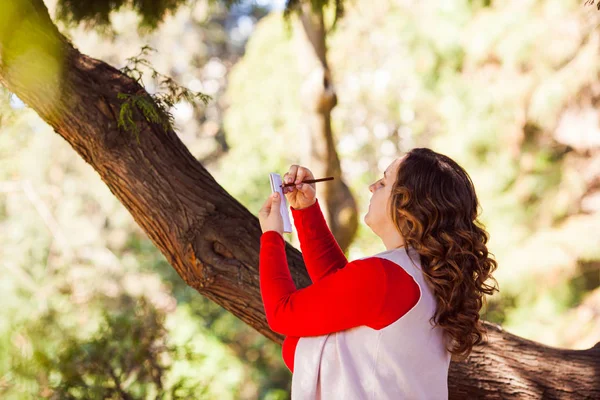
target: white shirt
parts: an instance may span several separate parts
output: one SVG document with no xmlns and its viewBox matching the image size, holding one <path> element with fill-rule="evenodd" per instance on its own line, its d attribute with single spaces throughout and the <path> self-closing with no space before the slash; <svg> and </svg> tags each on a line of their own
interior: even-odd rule
<svg viewBox="0 0 600 400">
<path fill-rule="evenodd" d="M 295 353 L 291 393 L 292 400 L 325 400 L 334 399 L 353 400 L 420 399 L 435 400 L 448 398 L 448 372 L 451 355 L 445 348 L 445 341 L 442 328 L 431 326 L 430 320 L 436 309 L 436 300 L 421 271 L 420 257 L 414 249 L 401 247 L 379 253 L 374 256 L 390 260 L 410 274 L 419 286 L 421 295 L 415 306 L 396 321 L 380 330 L 362 326 L 322 336 L 303 337 L 299 339 Z M 409 259 L 408 252 L 416 266 Z"/>
</svg>

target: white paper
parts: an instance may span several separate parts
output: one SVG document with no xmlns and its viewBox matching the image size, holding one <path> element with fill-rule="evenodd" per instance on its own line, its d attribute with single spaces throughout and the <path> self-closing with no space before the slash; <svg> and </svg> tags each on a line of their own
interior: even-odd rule
<svg viewBox="0 0 600 400">
<path fill-rule="evenodd" d="M 289 215 L 287 199 L 283 193 L 281 185 L 282 181 L 280 174 L 276 173 L 270 173 L 269 176 L 271 187 L 272 192 L 278 191 L 281 200 L 280 205 L 280 213 L 283 219 L 283 231 L 286 233 L 292 233 L 292 227 Z"/>
</svg>

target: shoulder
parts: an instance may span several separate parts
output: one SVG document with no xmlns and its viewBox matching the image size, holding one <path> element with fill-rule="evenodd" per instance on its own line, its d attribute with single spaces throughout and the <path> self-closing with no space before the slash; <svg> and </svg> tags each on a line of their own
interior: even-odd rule
<svg viewBox="0 0 600 400">
<path fill-rule="evenodd" d="M 391 324 L 416 306 L 421 296 L 420 286 L 414 278 L 400 265 L 390 260 L 375 256 L 351 261 L 338 272 L 347 274 L 343 286 L 349 292 L 353 293 L 364 300 L 368 299 L 371 319 L 366 325 L 374 329 L 379 330 Z"/>
<path fill-rule="evenodd" d="M 347 266 L 352 266 L 357 269 L 364 268 L 376 269 L 391 275 L 398 275 L 411 277 L 411 275 L 400 265 L 395 262 L 385 258 L 374 256 L 354 260 L 349 262 Z"/>
<path fill-rule="evenodd" d="M 352 262 L 357 264 L 357 268 L 369 268 L 382 276 L 386 283 L 389 292 L 397 292 L 400 290 L 405 293 L 410 292 L 417 297 L 420 292 L 420 287 L 415 278 L 403 267 L 395 262 L 385 258 L 374 256 L 354 261 Z"/>
<path fill-rule="evenodd" d="M 396 265 L 388 260 L 377 257 L 364 257 L 366 258 L 357 259 L 349 262 L 343 269 L 345 269 L 348 271 L 352 270 L 354 273 L 359 274 L 377 276 L 384 278 L 386 274 L 387 269 L 391 268 L 390 263 Z"/>
<path fill-rule="evenodd" d="M 388 292 L 409 291 L 415 293 L 420 293 L 419 286 L 415 279 L 400 265 L 390 260 L 376 256 L 372 256 L 351 261 L 343 268 L 337 271 L 340 273 L 355 280 L 364 285 L 372 283 L 374 284 L 384 284 Z M 380 288 L 380 285 L 375 285 Z"/>
<path fill-rule="evenodd" d="M 403 316 L 416 306 L 421 297 L 421 290 L 420 286 L 414 277 L 404 268 L 400 265 L 388 259 L 373 257 L 380 260 L 373 260 L 372 263 L 378 263 L 384 272 L 385 280 L 383 299 L 382 306 L 378 315 L 374 323 L 370 326 L 375 329 L 379 330 L 393 323 Z"/>
<path fill-rule="evenodd" d="M 369 296 L 382 296 L 384 292 L 383 288 L 385 287 L 387 278 L 385 262 L 383 260 L 373 257 L 369 257 L 350 261 L 343 267 L 328 275 L 324 280 L 330 280 L 344 287 L 346 292 L 364 293 Z"/>
<path fill-rule="evenodd" d="M 372 256 L 351 261 L 343 268 L 337 272 L 342 272 L 346 275 L 352 275 L 355 277 L 365 279 L 364 283 L 375 281 L 379 283 L 387 282 L 391 280 L 395 282 L 399 280 L 412 280 L 410 275 L 400 266 L 394 262 L 380 257 Z"/>
</svg>

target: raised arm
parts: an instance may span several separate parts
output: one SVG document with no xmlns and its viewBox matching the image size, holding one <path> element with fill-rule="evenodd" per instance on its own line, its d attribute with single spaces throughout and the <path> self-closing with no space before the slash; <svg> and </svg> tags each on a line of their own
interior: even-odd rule
<svg viewBox="0 0 600 400">
<path fill-rule="evenodd" d="M 300 242 L 301 249 L 307 270 L 313 284 L 329 274 L 346 266 L 348 261 L 342 251 L 329 228 L 323 216 L 316 194 L 316 183 L 302 184 L 305 180 L 314 179 L 312 172 L 308 168 L 293 164 L 283 178 L 283 183 L 296 183 L 290 187 L 284 187 L 283 191 L 290 206 Z"/>
<path fill-rule="evenodd" d="M 338 244 L 327 224 L 325 220 L 317 198 L 315 203 L 308 207 L 300 209 L 290 207 L 299 239 L 302 253 L 308 273 L 313 283 L 314 283 L 331 273 L 346 266 L 348 261 Z"/>
</svg>

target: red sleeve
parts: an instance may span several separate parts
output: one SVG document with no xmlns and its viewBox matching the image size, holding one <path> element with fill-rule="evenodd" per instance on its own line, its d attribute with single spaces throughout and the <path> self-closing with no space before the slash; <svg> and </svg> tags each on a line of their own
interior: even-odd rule
<svg viewBox="0 0 600 400">
<path fill-rule="evenodd" d="M 317 282 L 297 291 L 288 268 L 283 237 L 276 231 L 267 231 L 261 237 L 261 244 L 259 265 L 260 287 L 267 321 L 273 331 L 289 336 L 285 341 L 282 349 L 284 360 L 289 369 L 293 372 L 293 358 L 299 337 L 308 336 L 317 336 L 340 331 L 363 325 L 379 330 L 397 320 L 414 306 L 420 297 L 419 287 L 412 277 L 402 268 L 393 262 L 382 258 L 374 257 L 349 262 L 344 268 L 336 270 Z"/>
<path fill-rule="evenodd" d="M 370 259 L 353 261 L 342 268 L 331 273 L 317 282 L 297 291 L 288 268 L 283 238 L 278 232 L 268 231 L 262 235 L 259 270 L 260 280 L 260 288 L 267 320 L 272 330 L 285 335 L 298 336 L 318 336 L 359 326 L 373 323 L 381 308 L 384 300 L 384 289 L 385 275 L 381 263 L 375 263 Z"/>
<path fill-rule="evenodd" d="M 290 207 L 295 226 L 298 236 L 305 265 L 312 282 L 316 282 L 330 273 L 345 266 L 348 261 L 334 237 L 325 220 L 317 198 L 313 205 L 303 209 L 297 209 Z"/>
</svg>

